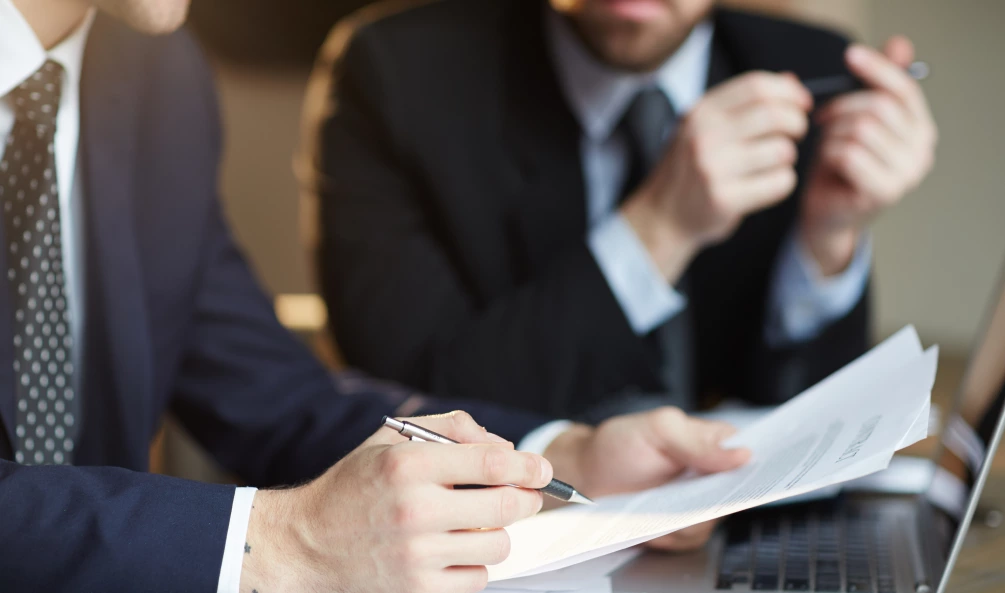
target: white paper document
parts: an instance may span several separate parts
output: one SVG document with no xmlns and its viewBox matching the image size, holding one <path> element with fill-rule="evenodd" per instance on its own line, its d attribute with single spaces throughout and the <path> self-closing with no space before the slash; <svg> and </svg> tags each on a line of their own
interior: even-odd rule
<svg viewBox="0 0 1005 593">
<path fill-rule="evenodd" d="M 583 593 L 593 593 L 604 588 L 605 583 L 609 585 L 610 581 L 607 577 L 624 565 L 633 560 L 644 551 L 637 547 L 622 550 L 562 569 L 527 577 L 510 579 L 492 584 L 485 593 L 502 593 L 512 591 L 575 591 Z"/>
<path fill-rule="evenodd" d="M 934 347 L 924 352 L 914 328 L 909 326 L 843 369 L 748 426 L 728 441 L 727 446 L 750 448 L 753 454 L 751 462 L 735 471 L 705 476 L 688 476 L 644 492 L 599 499 L 597 505 L 568 507 L 540 514 L 509 527 L 513 552 L 505 562 L 488 570 L 494 588 L 533 590 L 534 579 L 509 580 L 536 575 L 546 584 L 548 573 L 616 552 L 696 524 L 861 477 L 887 468 L 895 452 L 928 436 L 930 397 L 937 367 L 938 349 Z"/>
<path fill-rule="evenodd" d="M 611 579 L 607 578 L 602 578 L 586 582 L 580 582 L 573 588 L 554 589 L 549 591 L 544 589 L 522 589 L 490 587 L 484 590 L 487 593 L 530 593 L 534 592 L 547 593 L 613 593 L 613 588 Z"/>
</svg>

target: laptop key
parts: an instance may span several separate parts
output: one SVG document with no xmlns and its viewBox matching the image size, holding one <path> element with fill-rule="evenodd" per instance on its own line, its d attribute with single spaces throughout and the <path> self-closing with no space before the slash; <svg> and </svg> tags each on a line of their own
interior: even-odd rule
<svg viewBox="0 0 1005 593">
<path fill-rule="evenodd" d="M 751 590 L 773 591 L 778 589 L 779 580 L 777 575 L 756 575 L 751 585 Z"/>
<path fill-rule="evenodd" d="M 808 576 L 806 578 L 786 578 L 784 586 L 784 590 L 789 591 L 810 591 L 810 582 Z"/>
<path fill-rule="evenodd" d="M 804 575 L 808 575 L 810 571 L 808 564 L 802 563 L 798 563 L 794 564 L 786 564 L 785 574 L 791 574 L 796 577 Z"/>
<path fill-rule="evenodd" d="M 839 593 L 841 590 L 841 586 L 840 579 L 824 579 L 818 578 L 814 590 L 820 593 Z"/>
</svg>

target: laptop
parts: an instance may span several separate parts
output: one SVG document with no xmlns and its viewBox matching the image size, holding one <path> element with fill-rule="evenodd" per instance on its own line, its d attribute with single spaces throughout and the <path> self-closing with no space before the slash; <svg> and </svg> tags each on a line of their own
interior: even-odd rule
<svg viewBox="0 0 1005 593">
<path fill-rule="evenodd" d="M 699 593 L 765 591 L 810 591 L 832 593 L 944 593 L 985 484 L 1005 425 L 1005 270 L 986 314 L 984 329 L 973 348 L 967 368 L 941 436 L 937 453 L 921 464 L 929 485 L 919 494 L 844 493 L 836 498 L 753 510 L 730 517 L 703 550 L 694 553 L 674 555 L 646 553 L 611 575 L 615 593 Z"/>
</svg>

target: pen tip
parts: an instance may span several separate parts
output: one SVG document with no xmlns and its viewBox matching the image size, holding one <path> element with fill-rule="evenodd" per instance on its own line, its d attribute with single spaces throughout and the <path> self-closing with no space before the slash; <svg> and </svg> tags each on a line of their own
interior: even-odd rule
<svg viewBox="0 0 1005 593">
<path fill-rule="evenodd" d="M 568 501 L 577 504 L 592 505 L 597 504 L 589 498 L 575 491 L 574 491 L 572 495 Z"/>
</svg>

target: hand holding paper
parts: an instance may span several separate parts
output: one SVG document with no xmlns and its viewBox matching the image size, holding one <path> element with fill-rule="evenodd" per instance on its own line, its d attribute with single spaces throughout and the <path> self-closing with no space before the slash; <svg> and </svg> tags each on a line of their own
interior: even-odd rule
<svg viewBox="0 0 1005 593">
<path fill-rule="evenodd" d="M 556 439 L 544 454 L 555 467 L 570 472 L 574 482 L 593 497 L 641 491 L 664 484 L 690 469 L 703 473 L 714 473 L 738 468 L 749 460 L 749 451 L 735 447 L 724 449 L 720 445 L 737 431 L 730 425 L 691 417 L 676 408 L 666 407 L 650 412 L 613 418 L 603 423 L 595 429 L 576 427 Z"/>
<path fill-rule="evenodd" d="M 750 452 L 743 448 L 723 448 L 721 443 L 736 432 L 731 425 L 691 417 L 675 408 L 668 407 L 650 412 L 614 418 L 593 429 L 586 427 L 575 427 L 555 440 L 545 454 L 563 477 L 570 476 L 573 484 L 594 496 L 603 496 L 644 490 L 664 484 L 686 472 L 713 473 L 738 468 L 749 460 Z M 714 524 L 692 526 L 648 543 L 653 548 L 677 551 L 699 548 L 706 543 L 712 532 Z"/>
<path fill-rule="evenodd" d="M 914 328 L 907 328 L 866 355 L 731 438 L 726 444 L 751 450 L 754 458 L 742 468 L 713 475 L 691 475 L 642 492 L 599 499 L 596 507 L 554 510 L 509 526 L 513 552 L 505 562 L 489 569 L 491 582 L 534 575 L 569 566 L 666 535 L 692 525 L 873 473 L 887 467 L 895 451 L 926 437 L 931 386 L 934 382 L 938 351 L 935 347 L 923 353 Z M 666 479 L 678 474 L 685 464 L 666 464 Z M 674 450 L 669 458 L 680 461 L 681 450 Z M 615 474 L 619 480 L 627 482 L 625 474 Z M 647 442 L 645 436 L 631 446 Z M 635 484 L 648 484 L 641 477 Z M 655 472 L 644 479 L 655 480 Z"/>
</svg>

